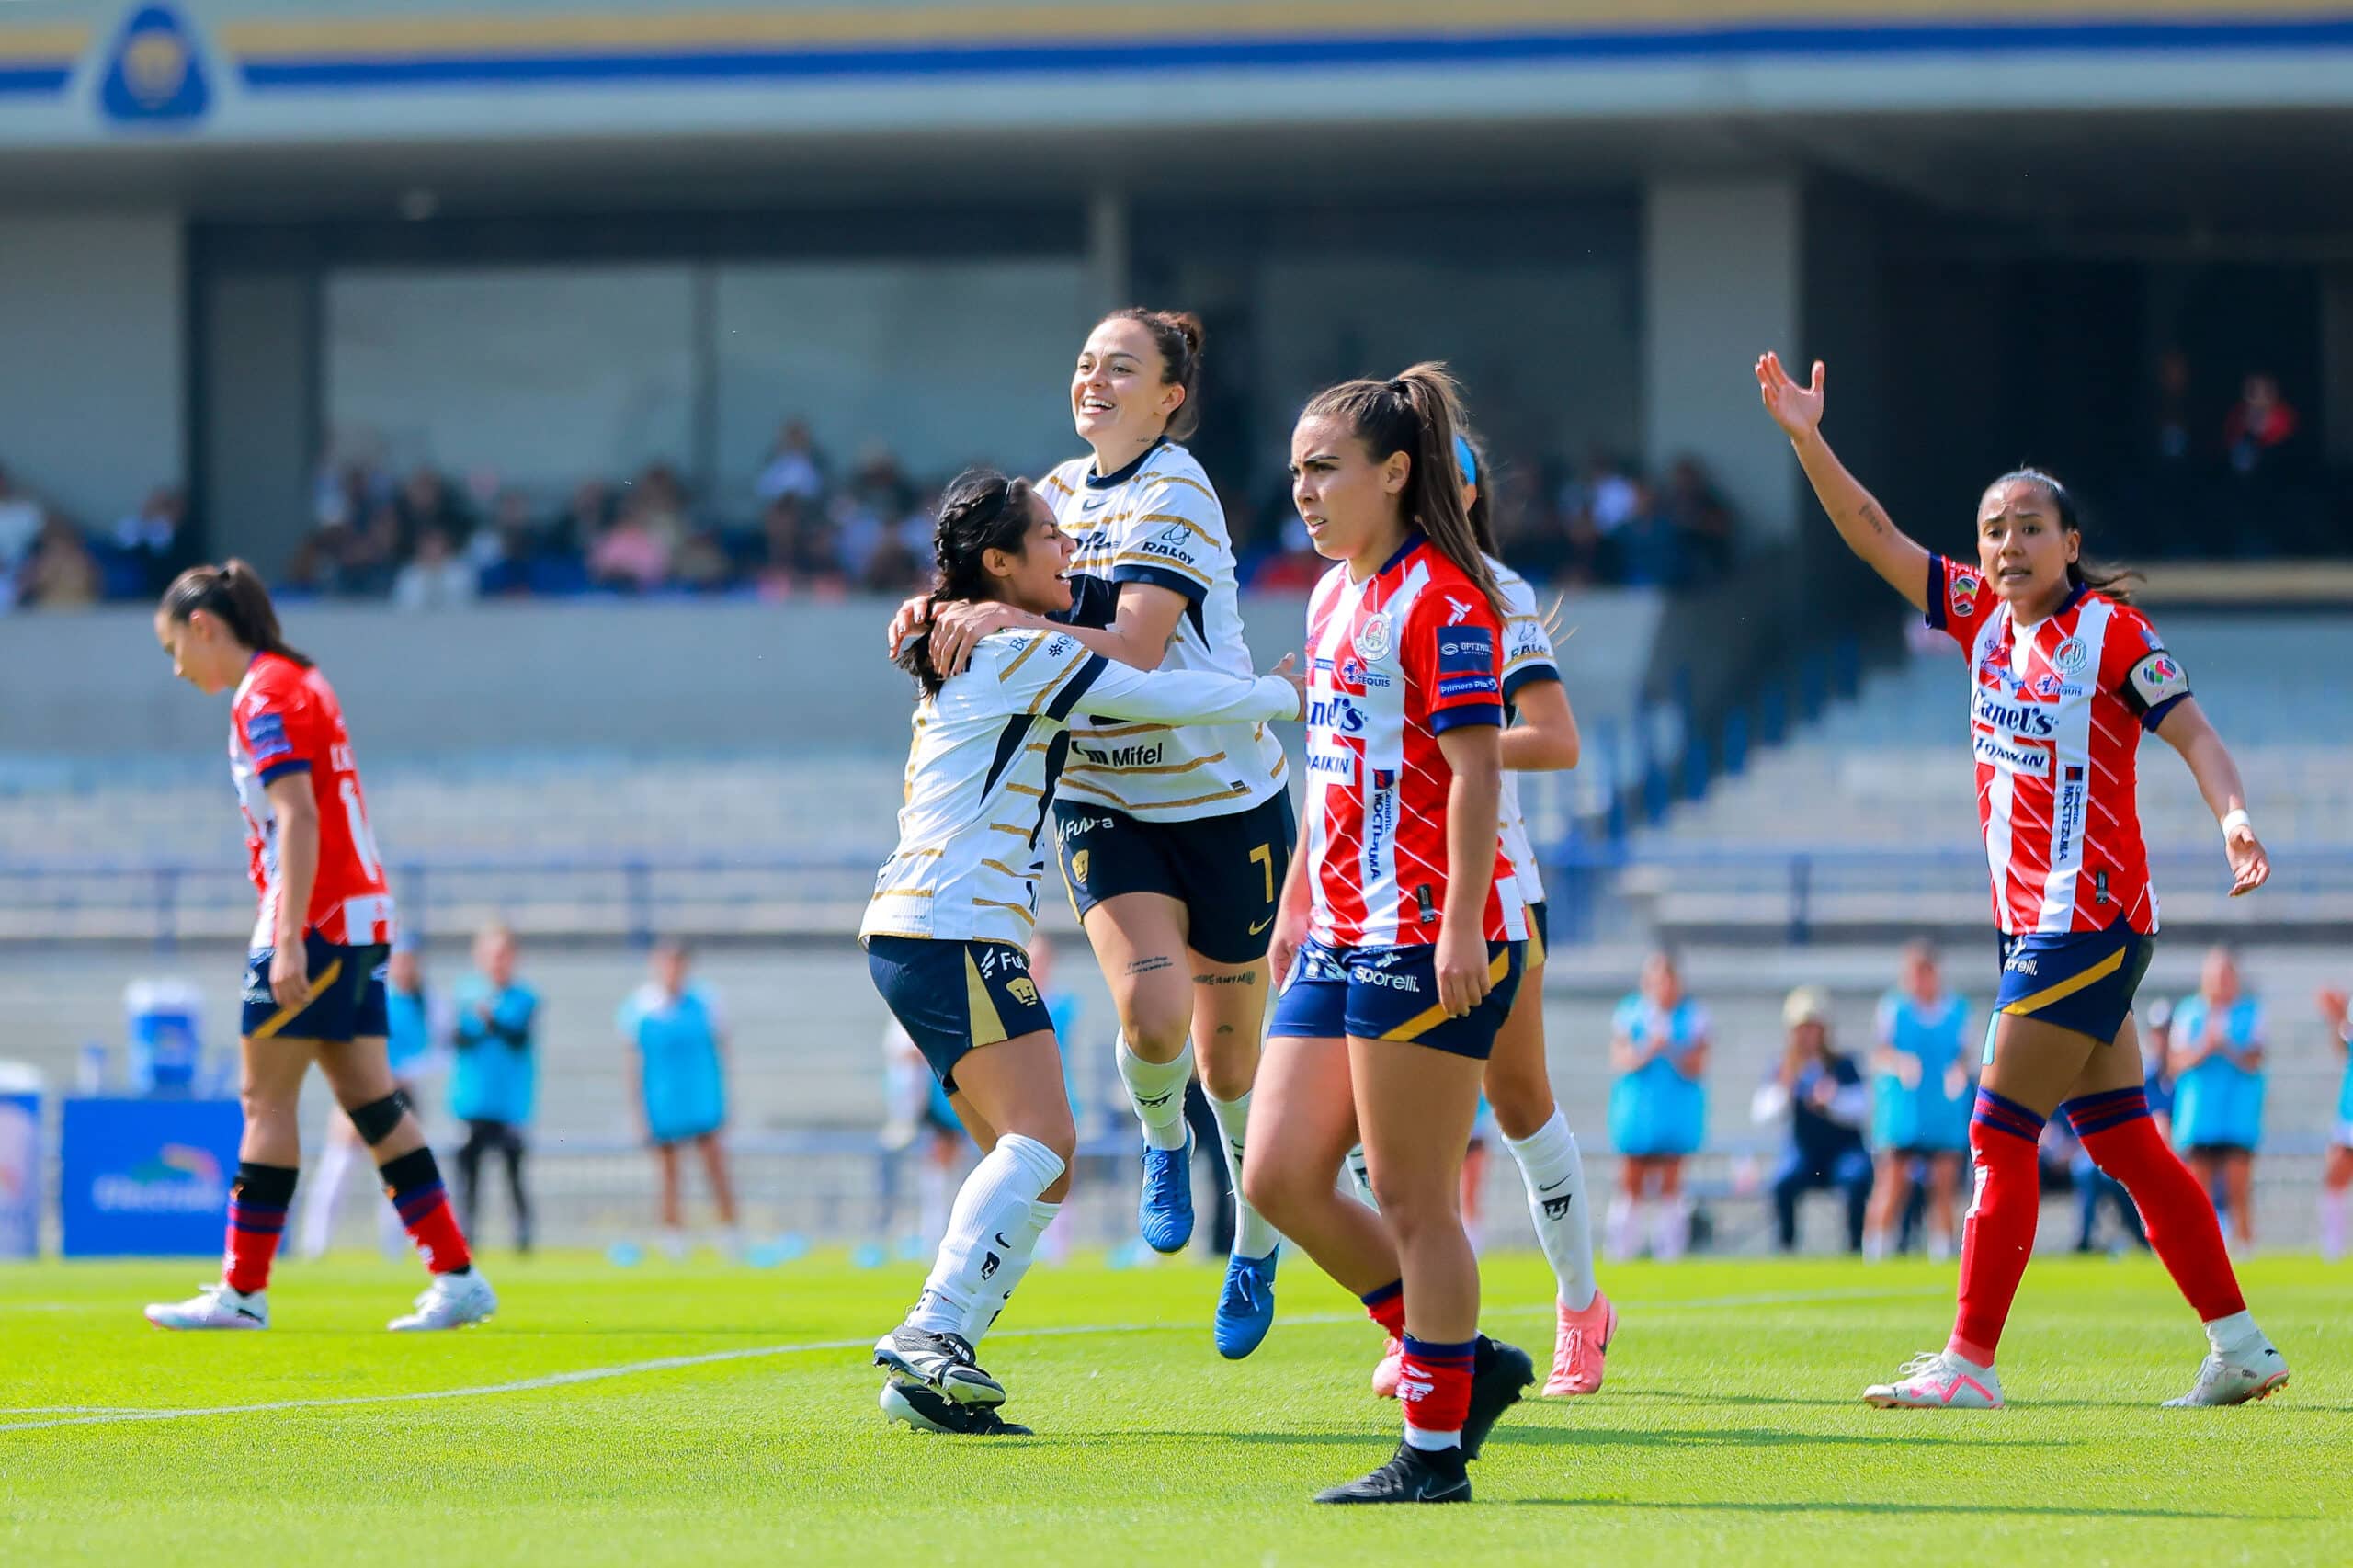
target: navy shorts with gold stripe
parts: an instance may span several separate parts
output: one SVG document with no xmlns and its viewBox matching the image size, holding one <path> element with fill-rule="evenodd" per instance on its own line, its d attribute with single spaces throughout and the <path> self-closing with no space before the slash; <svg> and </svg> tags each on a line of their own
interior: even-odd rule
<svg viewBox="0 0 2353 1568">
<path fill-rule="evenodd" d="M 1229 814 L 1167 823 L 1147 821 L 1111 808 L 1058 797 L 1054 803 L 1058 856 L 1075 911 L 1081 918 L 1099 902 L 1137 891 L 1162 894 L 1186 904 L 1188 947 L 1214 963 L 1237 966 L 1256 962 L 1267 955 L 1279 891 L 1286 878 L 1296 835 L 1295 817 L 1288 792 L 1279 791 L 1256 805 Z"/>
<path fill-rule="evenodd" d="M 957 1093 L 954 1068 L 970 1051 L 1036 1032 L 1052 1030 L 1053 1023 L 1029 971 L 1027 953 L 1006 943 L 876 936 L 867 938 L 870 972 L 888 1008 L 911 1037 L 945 1090 Z"/>
<path fill-rule="evenodd" d="M 1483 1062 L 1491 1053 L 1495 1035 L 1509 1014 L 1527 960 L 1525 942 L 1489 942 L 1491 992 L 1467 1017 L 1450 1017 L 1439 1003 L 1433 944 L 1338 949 L 1310 941 L 1302 946 L 1275 1006 L 1269 1034 L 1282 1038 L 1335 1039 L 1346 1036 L 1411 1042 Z"/>
<path fill-rule="evenodd" d="M 2104 931 L 2075 933 L 2032 933 L 2001 938 L 2002 967 L 1995 1006 L 1997 1014 L 2028 1017 L 2111 1043 L 2121 1029 L 2154 951 L 2154 940 L 2120 921 Z"/>
<path fill-rule="evenodd" d="M 344 1043 L 359 1039 L 383 1039 L 389 1035 L 386 974 L 389 949 L 384 943 L 354 947 L 329 943 L 313 932 L 305 935 L 305 951 L 311 993 L 300 1009 L 281 1008 L 275 998 L 269 977 L 275 949 L 260 948 L 248 953 L 241 1002 L 241 1034 L 251 1040 L 277 1038 Z"/>
</svg>

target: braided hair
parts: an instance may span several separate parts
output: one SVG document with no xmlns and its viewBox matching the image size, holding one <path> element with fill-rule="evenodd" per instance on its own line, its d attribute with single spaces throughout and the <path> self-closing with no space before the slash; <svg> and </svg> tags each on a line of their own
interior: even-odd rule
<svg viewBox="0 0 2353 1568">
<path fill-rule="evenodd" d="M 1029 505 L 1032 488 L 1028 481 L 978 467 L 959 474 L 943 492 L 934 533 L 935 583 L 930 597 L 934 604 L 995 598 L 983 558 L 989 549 L 1019 555 L 1035 519 Z M 936 697 L 945 681 L 930 664 L 927 626 L 903 642 L 895 663 L 916 681 L 926 697 Z"/>
<path fill-rule="evenodd" d="M 1378 463 L 1401 451 L 1411 459 L 1401 504 L 1408 526 L 1418 530 L 1476 585 L 1500 620 L 1508 617 L 1501 592 L 1462 503 L 1455 436 L 1465 426 L 1458 384 L 1441 363 L 1427 362 L 1413 366 L 1388 381 L 1359 380 L 1336 384 L 1315 395 L 1302 411 L 1301 419 L 1329 417 L 1339 419 Z"/>
</svg>

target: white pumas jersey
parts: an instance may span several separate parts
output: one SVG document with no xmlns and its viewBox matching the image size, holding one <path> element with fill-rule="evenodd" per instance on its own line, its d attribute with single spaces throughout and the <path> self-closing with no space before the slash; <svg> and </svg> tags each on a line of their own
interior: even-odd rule
<svg viewBox="0 0 2353 1568">
<path fill-rule="evenodd" d="M 1506 611 L 1500 664 L 1503 698 L 1507 706 L 1520 688 L 1537 680 L 1561 681 L 1554 651 L 1532 586 L 1520 574 L 1492 555 L 1486 560 L 1496 579 Z M 1520 801 L 1518 773 L 1506 768 L 1501 776 L 1500 816 L 1503 846 L 1524 901 L 1531 905 L 1544 901 L 1540 871 Z"/>
<path fill-rule="evenodd" d="M 1108 719 L 1248 727 L 1298 715 L 1298 693 L 1281 677 L 1182 670 L 1139 671 L 1090 653 L 1074 637 L 1060 632 L 1006 630 L 981 640 L 966 670 L 916 708 L 897 849 L 880 871 L 859 935 L 1005 942 L 1026 949 L 1037 913 L 1037 884 L 1044 861 L 1040 846 L 1056 779 L 1070 746 L 1068 724 L 1080 703 Z"/>
<path fill-rule="evenodd" d="M 1072 565 L 1076 624 L 1092 627 L 1109 625 L 1120 585 L 1139 581 L 1183 595 L 1187 606 L 1160 668 L 1250 676 L 1255 667 L 1240 618 L 1234 557 L 1221 505 L 1199 465 L 1184 447 L 1163 440 L 1121 472 L 1096 477 L 1091 457 L 1062 463 L 1040 482 L 1040 491 L 1078 548 Z M 1280 743 L 1262 725 L 1170 725 L 1111 722 L 1108 711 L 1090 706 L 1072 724 L 1072 750 L 1061 787 L 1074 802 L 1110 806 L 1144 821 L 1173 822 L 1231 814 L 1256 805 L 1286 787 L 1287 767 Z"/>
</svg>

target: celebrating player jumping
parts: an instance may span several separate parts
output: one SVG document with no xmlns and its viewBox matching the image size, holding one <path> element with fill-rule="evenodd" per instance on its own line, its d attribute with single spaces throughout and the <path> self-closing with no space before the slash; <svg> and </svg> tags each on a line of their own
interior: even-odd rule
<svg viewBox="0 0 2353 1568">
<path fill-rule="evenodd" d="M 374 1150 L 381 1180 L 431 1275 L 431 1286 L 392 1330 L 444 1329 L 483 1321 L 496 1309 L 494 1293 L 476 1269 L 444 1191 L 434 1157 L 387 1064 L 386 966 L 394 910 L 367 814 L 350 741 L 335 691 L 308 658 L 286 645 L 266 587 L 244 562 L 232 559 L 225 567 L 192 567 L 169 585 L 154 619 L 155 631 L 178 676 L 208 695 L 233 689 L 229 757 L 247 830 L 250 873 L 261 899 L 245 971 L 241 1045 L 245 1122 L 229 1207 L 223 1278 L 187 1301 L 147 1306 L 148 1321 L 173 1329 L 265 1329 L 269 1322 L 265 1291 L 299 1173 L 298 1098 L 307 1069 L 315 1060 L 361 1139 Z"/>
<path fill-rule="evenodd" d="M 1249 1197 L 1399 1341 L 1405 1439 L 1390 1461 L 1361 1480 L 1318 1494 L 1333 1504 L 1468 1501 L 1467 1468 L 1494 1422 L 1534 1378 L 1527 1355 L 1478 1334 L 1478 1267 L 1462 1226 L 1457 1183 L 1488 1058 L 1518 990 L 1529 927 L 1500 838 L 1505 599 L 1465 517 L 1453 441 L 1460 416 L 1452 381 L 1427 364 L 1388 381 L 1351 381 L 1323 392 L 1303 409 L 1292 438 L 1293 498 L 1319 554 L 1337 562 L 1316 587 L 1309 609 L 1308 823 L 1303 850 L 1285 882 L 1271 955 L 1287 982 L 1275 1008 L 1245 1178 Z M 1379 1214 L 1336 1189 L 1344 1159 L 1357 1142 L 1365 1147 Z"/>
<path fill-rule="evenodd" d="M 2263 885 L 2270 864 L 2250 824 L 2238 771 L 2149 620 L 2127 601 L 2123 574 L 2085 566 L 2075 504 L 2057 480 L 2031 469 L 2003 475 L 1980 498 L 1973 564 L 1933 554 L 1898 530 L 1824 441 L 1824 367 L 1815 362 L 1810 387 L 1795 383 L 1770 352 L 1755 368 L 1765 409 L 1784 432 L 1842 540 L 1968 655 L 1977 790 L 2003 957 L 1995 1018 L 1970 1135 L 1980 1187 L 1964 1225 L 1957 1321 L 1947 1348 L 1916 1358 L 1895 1381 L 1866 1391 L 1876 1406 L 1993 1408 L 2003 1403 L 1995 1351 L 2034 1242 L 2039 1199 L 2038 1137 L 2061 1105 L 2091 1159 L 2131 1193 L 2154 1248 L 2203 1322 L 2211 1347 L 2191 1389 L 2170 1404 L 2222 1405 L 2265 1397 L 2287 1381 L 2287 1365 L 2245 1309 L 2211 1204 L 2152 1123 L 2131 1005 L 2152 954 L 2159 917 L 2139 823 L 2135 760 L 2141 732 L 2153 731 L 2181 754 L 2219 823 L 2235 897 Z"/>
<path fill-rule="evenodd" d="M 882 869 L 860 929 L 876 986 L 949 1092 L 960 1119 L 987 1153 L 961 1187 L 925 1291 L 903 1324 L 876 1344 L 875 1361 L 890 1369 L 881 1400 L 886 1414 L 923 1429 L 956 1433 L 1020 1432 L 997 1415 L 1006 1390 L 977 1365 L 973 1349 L 1023 1276 L 1067 1191 L 1076 1137 L 1056 1035 L 1027 960 L 1044 857 L 1040 846 L 1078 710 L 1119 721 L 1251 727 L 1301 713 L 1301 683 L 1286 675 L 1255 677 L 1191 668 L 1142 672 L 1105 657 L 1043 617 L 1069 608 L 1074 542 L 1028 483 L 980 471 L 961 475 L 945 494 L 936 534 L 939 605 L 1000 603 L 1029 618 L 1023 625 L 987 633 L 969 647 L 960 674 L 941 676 L 925 633 L 906 641 L 899 660 L 922 686 L 896 850 Z"/>
<path fill-rule="evenodd" d="M 1236 1359 L 1256 1350 L 1271 1324 L 1279 1237 L 1241 1196 L 1239 1175 L 1268 983 L 1267 937 L 1296 834 L 1282 749 L 1262 725 L 1096 722 L 1110 716 L 1095 708 L 1073 721 L 1071 758 L 1054 810 L 1061 868 L 1120 1017 L 1117 1064 L 1143 1131 L 1140 1231 L 1154 1249 L 1174 1254 L 1188 1244 L 1194 1222 L 1184 1091 L 1197 1066 L 1223 1136 L 1237 1210 L 1233 1252 L 1212 1327 L 1219 1352 Z M 1078 354 L 1069 395 L 1077 433 L 1092 450 L 1045 475 L 1038 489 L 1076 541 L 1071 634 L 1087 650 L 1129 665 L 1247 676 L 1254 667 L 1240 620 L 1234 556 L 1222 507 L 1200 466 L 1178 441 L 1194 428 L 1203 333 L 1193 316 L 1129 308 L 1103 318 Z M 977 604 L 942 608 L 932 642 L 938 669 L 957 674 L 979 636 L 1040 621 L 1008 604 Z M 917 599 L 893 622 L 892 650 L 927 611 Z"/>
</svg>

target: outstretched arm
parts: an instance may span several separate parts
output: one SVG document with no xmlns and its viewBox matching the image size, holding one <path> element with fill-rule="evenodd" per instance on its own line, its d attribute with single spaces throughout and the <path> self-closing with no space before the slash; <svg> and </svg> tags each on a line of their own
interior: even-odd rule
<svg viewBox="0 0 2353 1568">
<path fill-rule="evenodd" d="M 1811 386 L 1801 387 L 1790 378 L 1775 353 L 1768 352 L 1756 362 L 1756 372 L 1765 410 L 1787 436 L 1819 501 L 1847 545 L 1916 609 L 1925 610 L 1929 554 L 1921 545 L 1896 528 L 1875 499 L 1847 470 L 1824 439 L 1819 429 L 1825 400 L 1825 368 L 1820 360 L 1813 363 Z"/>
</svg>

